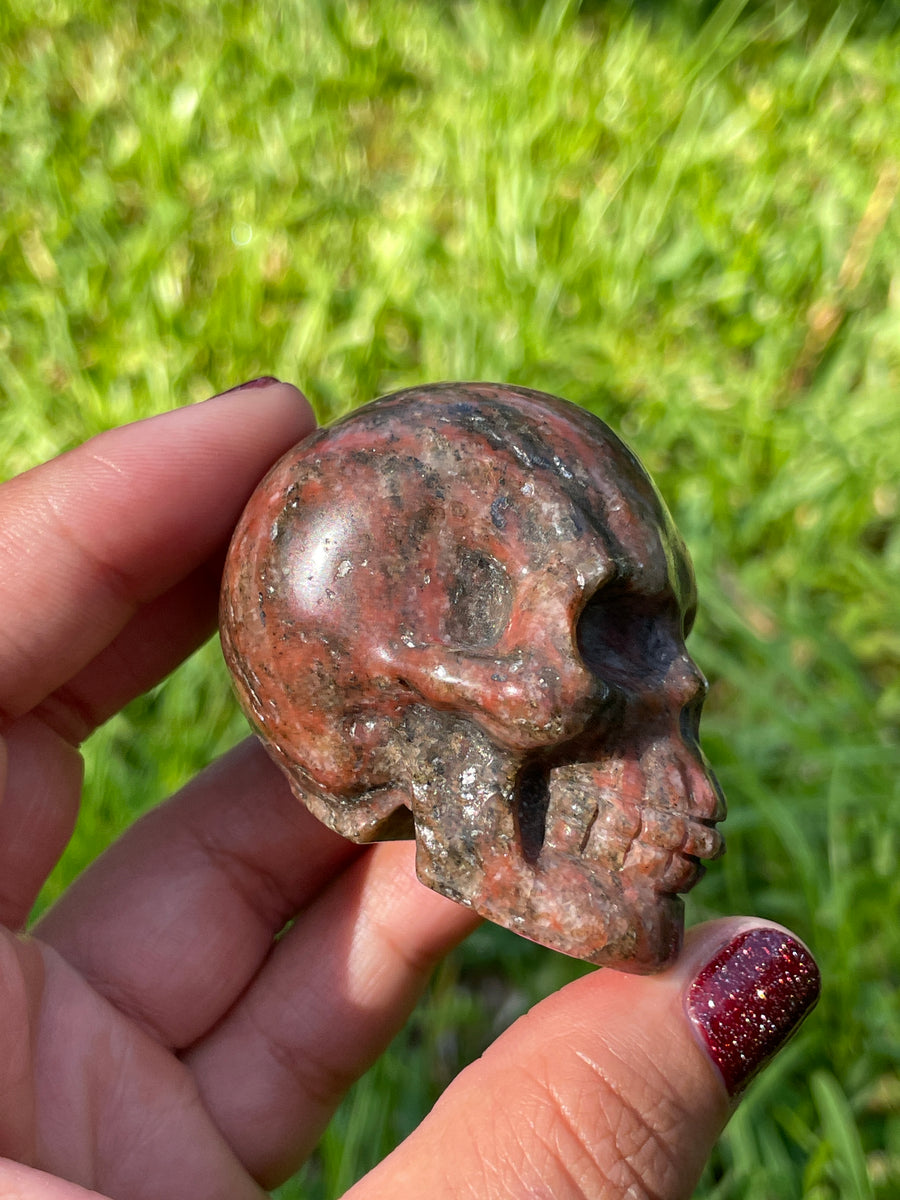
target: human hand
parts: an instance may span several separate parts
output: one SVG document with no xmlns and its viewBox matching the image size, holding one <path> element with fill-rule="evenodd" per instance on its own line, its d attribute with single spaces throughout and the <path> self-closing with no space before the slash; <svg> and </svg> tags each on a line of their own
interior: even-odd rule
<svg viewBox="0 0 900 1200">
<path fill-rule="evenodd" d="M 214 629 L 220 559 L 241 507 L 268 464 L 313 426 L 310 412 L 295 388 L 265 383 L 110 433 L 9 483 L 0 492 L 0 594 L 4 615 L 0 657 L 0 704 L 7 761 L 0 829 L 0 1154 L 0 1193 L 28 1200 L 73 1200 L 93 1193 L 125 1200 L 259 1197 L 292 1172 L 309 1153 L 345 1089 L 386 1046 L 409 1012 L 434 962 L 475 924 L 469 912 L 417 884 L 410 843 L 354 847 L 328 832 L 297 803 L 255 742 L 247 741 L 142 820 L 96 862 L 28 935 L 22 932 L 36 895 L 65 846 L 76 817 L 82 780 L 77 743 L 127 701 L 160 680 Z M 688 1196 L 731 1106 L 729 1096 L 790 1033 L 816 999 L 817 974 L 807 951 L 781 930 L 737 918 L 694 930 L 676 967 L 653 979 L 597 971 L 540 1004 L 457 1079 L 418 1131 L 350 1192 L 355 1200 L 382 1197 L 508 1197 Z"/>
</svg>

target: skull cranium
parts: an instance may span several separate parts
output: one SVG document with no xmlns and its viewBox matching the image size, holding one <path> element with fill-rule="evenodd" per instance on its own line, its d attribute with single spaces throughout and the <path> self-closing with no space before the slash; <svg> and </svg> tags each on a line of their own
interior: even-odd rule
<svg viewBox="0 0 900 1200">
<path fill-rule="evenodd" d="M 564 401 L 520 388 L 446 383 L 395 393 L 310 436 L 274 467 L 248 505 L 230 549 L 222 601 L 222 639 L 242 705 L 301 799 L 328 826 L 359 842 L 416 836 L 418 874 L 425 883 L 537 942 L 593 962 L 639 972 L 659 969 L 680 946 L 684 893 L 700 876 L 699 860 L 721 854 L 724 800 L 698 746 L 699 715 L 707 685 L 683 645 L 695 608 L 694 579 L 686 551 L 655 488 L 634 456 L 602 422 Z"/>
</svg>

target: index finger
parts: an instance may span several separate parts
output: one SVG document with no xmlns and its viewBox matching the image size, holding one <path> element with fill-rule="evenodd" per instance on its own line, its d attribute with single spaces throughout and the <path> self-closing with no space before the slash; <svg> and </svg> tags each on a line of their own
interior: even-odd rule
<svg viewBox="0 0 900 1200">
<path fill-rule="evenodd" d="M 272 462 L 315 425 L 309 405 L 296 387 L 274 382 L 270 385 L 233 391 L 206 403 L 184 408 L 101 434 L 81 446 L 8 482 L 0 490 L 0 637 L 0 714 L 8 723 L 27 712 L 98 663 L 88 688 L 87 709 L 102 709 L 104 689 L 121 690 L 121 671 L 127 652 L 121 632 L 133 623 L 137 650 L 123 703 L 172 668 L 172 645 L 186 653 L 181 621 L 197 626 L 198 581 L 207 562 L 222 550 L 250 492 Z M 209 594 L 201 620 L 207 631 L 215 616 L 214 594 Z M 98 657 L 115 640 L 117 652 L 104 663 Z M 74 708 L 80 705 L 77 687 L 70 698 Z M 89 710 L 80 724 L 93 724 Z"/>
</svg>

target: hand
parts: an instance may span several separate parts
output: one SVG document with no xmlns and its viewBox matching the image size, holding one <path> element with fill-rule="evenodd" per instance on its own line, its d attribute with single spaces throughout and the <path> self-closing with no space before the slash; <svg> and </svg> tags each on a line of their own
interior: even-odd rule
<svg viewBox="0 0 900 1200">
<path fill-rule="evenodd" d="M 29 934 L 22 932 L 37 893 L 65 846 L 76 817 L 82 779 L 77 743 L 126 702 L 161 679 L 214 629 L 219 567 L 230 530 L 255 483 L 274 458 L 313 426 L 309 409 L 295 388 L 266 382 L 106 434 L 0 489 L 0 702 L 7 763 L 0 822 L 0 1163 L 0 1193 L 28 1200 L 69 1200 L 99 1194 L 121 1200 L 245 1200 L 284 1180 L 311 1150 L 343 1092 L 390 1041 L 414 1003 L 433 963 L 473 927 L 471 914 L 416 883 L 410 843 L 355 847 L 327 831 L 298 804 L 254 741 L 244 743 L 143 819 L 93 865 Z M 738 918 L 695 930 L 677 966 L 654 979 L 597 971 L 535 1007 L 454 1083 L 418 1131 L 350 1193 L 355 1198 L 554 1196 L 687 1196 L 743 1082 L 791 1032 L 816 1000 L 818 975 L 807 951 L 782 930 Z"/>
</svg>

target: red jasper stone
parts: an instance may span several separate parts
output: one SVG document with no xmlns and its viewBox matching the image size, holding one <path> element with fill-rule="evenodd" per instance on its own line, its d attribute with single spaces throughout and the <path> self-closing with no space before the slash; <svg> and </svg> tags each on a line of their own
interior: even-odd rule
<svg viewBox="0 0 900 1200">
<path fill-rule="evenodd" d="M 684 893 L 701 877 L 700 860 L 721 854 L 722 796 L 698 746 L 699 715 L 707 685 L 684 647 L 696 602 L 691 562 L 664 504 L 638 460 L 603 422 L 565 401 L 526 389 L 488 384 L 438 384 L 387 395 L 313 434 L 283 457 L 255 492 L 235 532 L 226 567 L 221 610 L 222 643 L 241 704 L 300 799 L 332 829 L 359 842 L 416 836 L 418 876 L 428 885 L 533 940 L 592 962 L 644 973 L 664 966 L 681 946 Z"/>
</svg>

